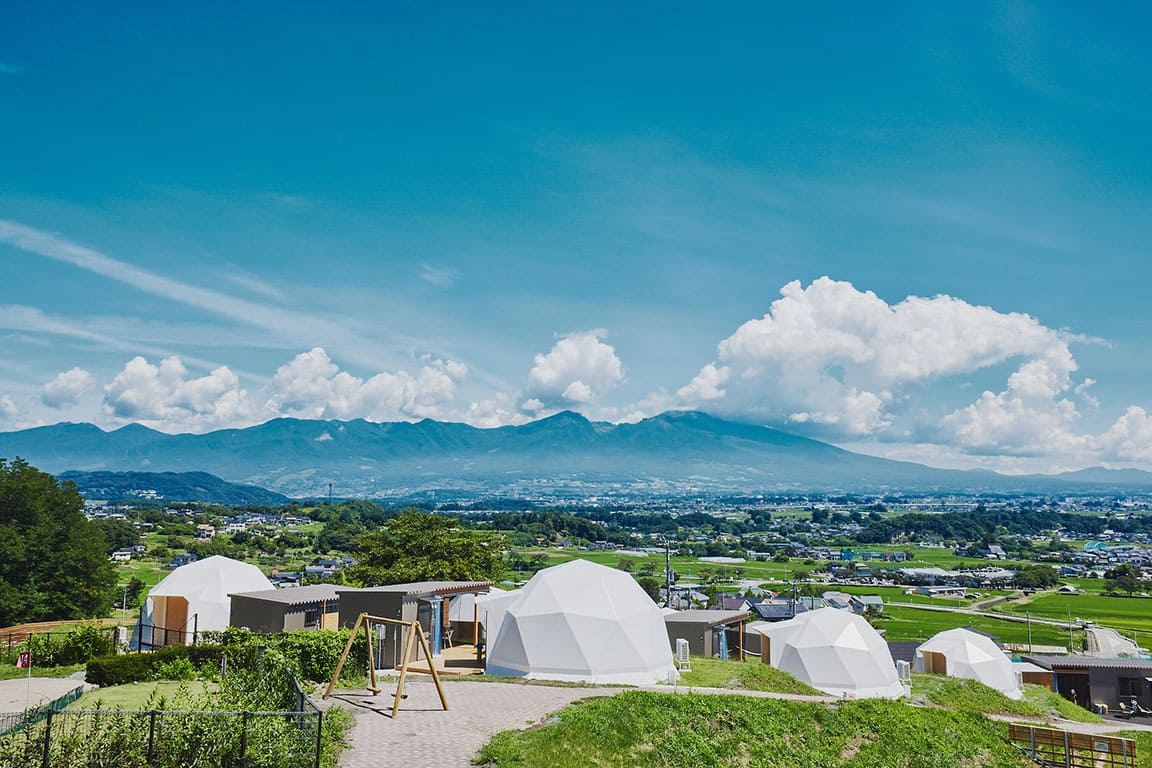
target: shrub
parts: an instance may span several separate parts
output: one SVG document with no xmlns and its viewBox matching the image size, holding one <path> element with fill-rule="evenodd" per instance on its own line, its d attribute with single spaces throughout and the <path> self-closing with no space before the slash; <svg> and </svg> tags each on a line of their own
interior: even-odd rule
<svg viewBox="0 0 1152 768">
<path fill-rule="evenodd" d="M 26 644 L 26 649 L 31 651 L 35 665 L 43 667 L 63 666 L 84 663 L 93 658 L 114 653 L 116 648 L 114 629 L 93 624 L 80 624 L 64 634 L 37 634 L 30 636 Z"/>
</svg>

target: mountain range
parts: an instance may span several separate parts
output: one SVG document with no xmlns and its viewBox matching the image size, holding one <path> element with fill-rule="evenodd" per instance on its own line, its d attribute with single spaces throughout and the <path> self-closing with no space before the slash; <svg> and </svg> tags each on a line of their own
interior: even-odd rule
<svg viewBox="0 0 1152 768">
<path fill-rule="evenodd" d="M 525 425 L 482 429 L 459 423 L 424 420 L 416 423 L 277 419 L 253 427 L 196 434 L 165 434 L 135 423 L 109 432 L 90 424 L 65 423 L 0 434 L 0 457 L 21 457 L 46 472 L 208 472 L 231 482 L 258 485 L 295 498 L 333 493 L 346 497 L 400 498 L 433 492 L 462 496 L 487 494 L 529 497 L 635 494 L 665 495 L 818 492 L 1069 492 L 1152 489 L 1152 472 L 1094 468 L 1064 475 L 1006 476 L 987 471 L 946 470 L 859 454 L 775 429 L 723 420 L 700 412 L 669 412 L 634 423 L 591 422 L 577 413 L 563 412 Z"/>
</svg>

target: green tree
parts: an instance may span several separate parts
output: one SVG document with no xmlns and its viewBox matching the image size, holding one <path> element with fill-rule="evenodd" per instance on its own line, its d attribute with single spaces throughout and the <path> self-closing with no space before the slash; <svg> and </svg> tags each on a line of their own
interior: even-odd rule
<svg viewBox="0 0 1152 768">
<path fill-rule="evenodd" d="M 651 576 L 641 576 L 635 579 L 654 602 L 659 602 L 661 589 L 663 585 L 659 579 Z"/>
<path fill-rule="evenodd" d="M 107 543 L 101 531 L 83 516 L 83 499 L 71 483 L 59 484 L 51 475 L 41 472 L 20 459 L 9 462 L 0 458 L 0 626 L 9 626 L 25 622 L 99 617 L 109 614 L 114 601 L 115 570 L 107 558 Z"/>
<path fill-rule="evenodd" d="M 1105 590 L 1114 593 L 1123 592 L 1130 596 L 1139 591 L 1143 591 L 1148 588 L 1148 582 L 1142 579 L 1139 570 L 1130 563 L 1123 563 L 1105 573 Z"/>
<path fill-rule="evenodd" d="M 114 550 L 130 547 L 140 542 L 140 533 L 132 524 L 124 520 L 97 520 L 92 523 L 100 530 L 107 542 L 106 554 L 111 554 Z"/>
<path fill-rule="evenodd" d="M 503 572 L 504 566 L 500 540 L 492 535 L 462 528 L 458 519 L 408 510 L 388 522 L 383 529 L 365 534 L 358 539 L 358 564 L 346 569 L 349 580 L 365 585 L 382 585 L 429 580 L 494 580 Z"/>
</svg>

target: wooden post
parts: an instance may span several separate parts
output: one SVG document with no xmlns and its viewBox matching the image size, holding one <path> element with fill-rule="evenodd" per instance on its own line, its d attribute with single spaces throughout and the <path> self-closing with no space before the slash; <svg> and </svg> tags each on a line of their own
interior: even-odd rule
<svg viewBox="0 0 1152 768">
<path fill-rule="evenodd" d="M 475 601 L 475 594 L 474 597 L 474 608 L 473 631 L 472 641 L 474 646 L 478 645 L 478 605 Z"/>
<path fill-rule="evenodd" d="M 403 691 L 408 671 L 409 660 L 412 646 L 417 635 L 418 622 L 413 622 L 409 624 L 409 631 L 407 636 L 403 653 L 404 660 L 401 665 L 397 689 L 394 694 L 394 704 L 391 717 L 395 719 L 398 714 L 400 702 L 403 697 Z M 427 660 L 431 669 L 433 669 L 431 655 L 427 653 Z M 423 640 L 423 632 L 418 634 Z"/>
<path fill-rule="evenodd" d="M 374 637 L 372 636 L 371 623 L 368 619 L 367 614 L 363 614 L 366 640 L 370 682 L 368 688 L 374 695 L 378 695 L 381 691 L 378 685 L 376 670 L 376 665 L 374 655 Z"/>
<path fill-rule="evenodd" d="M 738 625 L 738 661 L 744 661 L 744 624 L 742 619 Z"/>
<path fill-rule="evenodd" d="M 330 697 L 335 685 L 350 652 L 361 623 L 365 621 L 368 614 L 363 612 L 357 617 L 348 641 L 335 669 L 332 677 L 322 697 L 325 701 Z"/>
<path fill-rule="evenodd" d="M 432 676 L 444 710 L 448 711 L 448 705 L 441 683 L 438 671 L 431 657 L 431 651 L 422 631 L 419 635 L 419 639 L 424 649 L 425 654 L 429 664 L 429 668 Z"/>
</svg>

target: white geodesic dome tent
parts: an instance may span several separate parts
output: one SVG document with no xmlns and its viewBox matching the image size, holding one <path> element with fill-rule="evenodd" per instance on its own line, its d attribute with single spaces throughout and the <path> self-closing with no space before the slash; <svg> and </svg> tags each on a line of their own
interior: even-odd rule
<svg viewBox="0 0 1152 768">
<path fill-rule="evenodd" d="M 139 642 L 145 647 L 193 642 L 193 632 L 220 631 L 230 626 L 230 594 L 274 589 L 274 586 L 256 566 L 221 556 L 212 556 L 177 568 L 150 590 L 141 613 Z"/>
<path fill-rule="evenodd" d="M 976 680 L 996 690 L 1013 699 L 1021 699 L 1023 695 L 1010 659 L 989 637 L 962 628 L 939 632 L 916 649 L 915 668 L 919 671 L 932 672 L 949 676 Z"/>
<path fill-rule="evenodd" d="M 488 652 L 487 673 L 553 680 L 601 683 L 650 684 L 666 680 L 677 673 L 661 610 L 628 573 L 582 560 L 575 560 L 537 572 L 509 605 Z"/>
<path fill-rule="evenodd" d="M 898 677 L 896 667 L 886 643 L 864 618 L 847 610 L 821 608 L 782 622 L 753 624 L 750 629 L 763 635 L 762 648 L 768 652 L 771 665 L 830 695 L 854 698 L 898 698 L 908 693 Z"/>
</svg>

